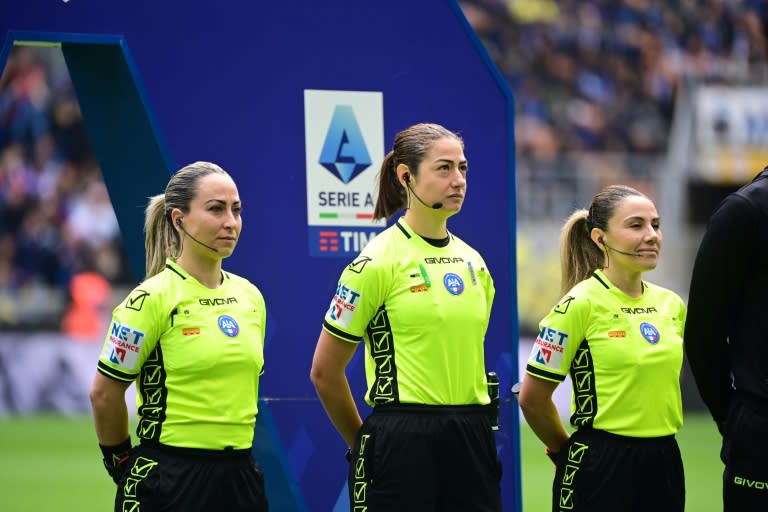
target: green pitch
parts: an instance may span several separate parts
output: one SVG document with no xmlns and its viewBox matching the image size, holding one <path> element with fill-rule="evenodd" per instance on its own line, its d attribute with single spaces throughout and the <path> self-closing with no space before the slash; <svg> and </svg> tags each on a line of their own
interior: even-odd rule
<svg viewBox="0 0 768 512">
<path fill-rule="evenodd" d="M 103 468 L 90 417 L 35 416 L 19 418 L 0 418 L 0 512 L 35 512 L 51 510 L 62 512 L 103 512 L 112 510 L 115 487 Z M 708 416 L 686 415 L 684 427 L 678 436 L 685 463 L 687 490 L 687 510 L 693 512 L 713 512 L 721 510 L 720 492 L 722 467 L 718 457 L 720 437 Z M 553 474 L 552 465 L 544 455 L 542 446 L 527 427 L 521 428 L 523 480 L 523 500 L 525 512 L 547 512 L 551 509 L 549 491 Z"/>
<path fill-rule="evenodd" d="M 34 512 L 47 510 L 95 512 L 109 511 L 113 509 L 115 487 L 103 467 L 94 431 L 89 417 L 34 416 L 0 418 L 0 510 L 7 512 Z"/>
</svg>

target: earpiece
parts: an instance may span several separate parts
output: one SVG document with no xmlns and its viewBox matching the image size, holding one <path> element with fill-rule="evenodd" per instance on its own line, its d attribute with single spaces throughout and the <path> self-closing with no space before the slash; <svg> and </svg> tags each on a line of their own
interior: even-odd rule
<svg viewBox="0 0 768 512">
<path fill-rule="evenodd" d="M 182 218 L 180 217 L 176 219 L 176 225 L 180 227 L 182 226 Z"/>
<path fill-rule="evenodd" d="M 604 240 L 602 236 L 599 236 L 598 238 L 598 242 L 602 244 L 604 244 Z"/>
<path fill-rule="evenodd" d="M 403 179 L 407 188 L 409 189 L 411 194 L 421 203 L 425 206 L 429 208 L 436 209 L 440 209 L 443 205 L 440 201 L 430 205 L 423 201 L 416 193 L 413 189 L 410 184 L 410 174 L 407 172 L 403 174 Z"/>
</svg>

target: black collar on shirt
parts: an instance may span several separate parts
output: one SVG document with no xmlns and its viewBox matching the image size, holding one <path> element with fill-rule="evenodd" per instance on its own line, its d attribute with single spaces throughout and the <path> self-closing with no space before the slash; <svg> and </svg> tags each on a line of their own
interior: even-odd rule
<svg viewBox="0 0 768 512">
<path fill-rule="evenodd" d="M 445 238 L 437 239 L 429 238 L 418 235 L 424 240 L 431 245 L 435 247 L 445 247 L 449 244 L 451 236 L 449 232 Z M 411 238 L 411 236 L 406 229 L 402 226 L 398 220 L 395 224 L 400 231 L 408 238 Z"/>
</svg>

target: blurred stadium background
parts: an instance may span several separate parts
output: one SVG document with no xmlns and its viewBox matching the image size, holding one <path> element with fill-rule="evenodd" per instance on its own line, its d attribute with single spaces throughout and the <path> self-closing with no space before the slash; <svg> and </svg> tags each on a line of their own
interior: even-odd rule
<svg viewBox="0 0 768 512">
<path fill-rule="evenodd" d="M 575 208 L 583 207 L 598 188 L 609 183 L 627 183 L 645 192 L 658 202 L 666 240 L 661 266 L 647 277 L 686 296 L 691 265 L 708 216 L 721 198 L 748 181 L 768 163 L 768 45 L 768 2 L 757 0 L 464 0 L 459 4 L 514 94 L 516 101 L 518 243 L 518 293 L 522 360 L 539 319 L 558 298 L 559 276 L 557 241 L 561 222 Z M 13 50 L 0 77 L 0 510 L 43 510 L 36 500 L 56 496 L 59 510 L 85 510 L 83 503 L 94 502 L 93 511 L 110 507 L 111 492 L 88 420 L 87 391 L 110 311 L 136 281 L 127 264 L 118 227 L 98 165 L 92 153 L 63 57 L 56 47 L 18 47 Z M 685 369 L 683 383 L 687 422 L 680 437 L 688 473 L 688 510 L 700 512 L 719 510 L 718 438 Z M 526 511 L 546 510 L 551 471 L 530 431 L 522 428 L 523 496 Z M 557 391 L 562 412 L 567 410 L 567 388 Z"/>
</svg>

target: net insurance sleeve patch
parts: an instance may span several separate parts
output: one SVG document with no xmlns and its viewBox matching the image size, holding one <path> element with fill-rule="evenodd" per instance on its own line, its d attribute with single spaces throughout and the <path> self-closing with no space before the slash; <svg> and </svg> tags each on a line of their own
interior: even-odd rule
<svg viewBox="0 0 768 512">
<path fill-rule="evenodd" d="M 156 335 L 153 325 L 150 303 L 151 299 L 149 292 L 139 289 L 135 289 L 122 305 L 115 308 L 102 350 L 100 359 L 112 366 L 130 374 L 137 373 L 140 366 L 140 355 L 147 339 L 154 339 Z"/>
<path fill-rule="evenodd" d="M 568 350 L 574 344 L 573 339 L 582 340 L 584 331 L 579 327 L 582 324 L 579 303 L 573 296 L 568 295 L 562 299 L 542 321 L 539 326 L 539 332 L 533 346 L 528 361 L 531 366 L 549 370 L 558 375 L 565 376 L 568 372 L 571 357 Z"/>
<path fill-rule="evenodd" d="M 330 305 L 327 315 L 327 320 L 339 327 L 348 328 L 355 315 L 355 313 L 361 301 L 362 293 L 343 283 L 339 283 Z"/>
<path fill-rule="evenodd" d="M 379 291 L 383 289 L 381 267 L 369 256 L 361 255 L 344 269 L 340 278 L 337 288 L 325 317 L 325 321 L 332 326 L 354 336 L 361 336 L 368 322 L 382 301 Z"/>
</svg>

